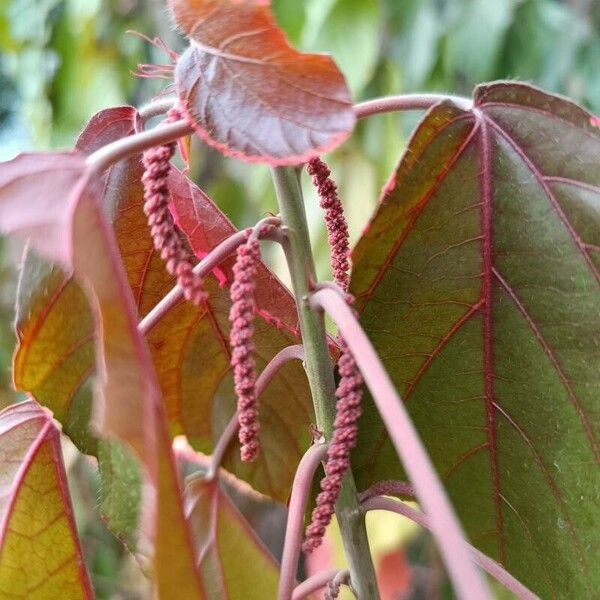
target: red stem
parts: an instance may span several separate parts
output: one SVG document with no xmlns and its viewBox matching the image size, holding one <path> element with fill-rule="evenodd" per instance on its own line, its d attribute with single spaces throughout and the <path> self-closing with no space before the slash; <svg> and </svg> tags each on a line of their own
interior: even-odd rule
<svg viewBox="0 0 600 600">
<path fill-rule="evenodd" d="M 539 597 L 532 592 L 509 573 L 498 563 L 489 557 L 470 545 L 465 540 L 463 543 L 472 556 L 473 561 L 475 562 L 509 590 L 518 596 L 521 600 L 540 600 Z M 407 504 L 399 500 L 380 496 L 376 496 L 365 501 L 360 505 L 365 512 L 373 510 L 383 510 L 393 512 L 405 516 L 426 529 L 432 530 L 432 525 L 428 516 L 414 509 Z"/>
<path fill-rule="evenodd" d="M 326 455 L 328 444 L 315 444 L 308 449 L 299 463 L 293 482 L 289 505 L 283 552 L 281 562 L 278 596 L 278 600 L 292 600 L 298 562 L 300 554 L 306 505 L 315 471 Z"/>
<path fill-rule="evenodd" d="M 195 266 L 193 271 L 203 277 L 235 251 L 238 246 L 244 243 L 247 239 L 247 230 L 242 230 L 232 235 L 224 240 L 219 244 L 205 257 Z M 139 323 L 138 328 L 143 334 L 147 334 L 160 320 L 165 314 L 183 298 L 183 290 L 179 285 L 175 285 L 160 301 Z"/>
<path fill-rule="evenodd" d="M 372 486 L 359 494 L 360 501 L 363 502 L 373 497 L 382 495 L 397 496 L 407 496 L 414 498 L 416 495 L 414 488 L 409 482 L 398 480 L 384 480 L 376 483 Z"/>
<path fill-rule="evenodd" d="M 466 600 L 482 600 L 493 597 L 484 579 L 472 563 L 470 554 L 466 551 L 462 529 L 426 451 L 402 402 L 368 338 L 341 294 L 330 288 L 322 288 L 311 295 L 310 303 L 313 308 L 325 310 L 333 319 L 354 356 L 397 452 L 416 490 L 418 498 L 426 513 L 431 515 L 432 532 L 436 539 L 457 595 Z"/>
<path fill-rule="evenodd" d="M 286 347 L 274 356 L 273 358 L 266 366 L 258 377 L 256 383 L 256 393 L 257 397 L 261 395 L 267 386 L 280 369 L 288 362 L 295 359 L 304 360 L 304 349 L 301 344 Z M 218 471 L 226 452 L 236 435 L 239 425 L 237 411 L 232 417 L 216 443 L 212 454 L 210 467 L 205 477 L 208 480 L 213 480 Z"/>
<path fill-rule="evenodd" d="M 154 128 L 153 129 L 119 139 L 102 147 L 87 158 L 86 165 L 89 171 L 99 174 L 120 160 L 139 153 L 151 147 L 170 143 L 193 132 L 192 127 L 185 121 L 181 120 L 176 122 Z"/>
<path fill-rule="evenodd" d="M 467 111 L 472 108 L 472 101 L 468 98 L 458 96 L 439 94 L 407 94 L 373 99 L 354 105 L 354 109 L 357 119 L 364 118 L 376 114 L 409 110 L 419 110 L 428 109 L 437 104 L 443 101 L 450 101 Z"/>
<path fill-rule="evenodd" d="M 348 570 L 334 569 L 329 569 L 331 570 L 322 571 L 307 579 L 294 588 L 291 598 L 294 600 L 303 600 L 316 591 L 328 585 L 332 581 L 338 577 L 346 579 L 349 575 Z"/>
</svg>

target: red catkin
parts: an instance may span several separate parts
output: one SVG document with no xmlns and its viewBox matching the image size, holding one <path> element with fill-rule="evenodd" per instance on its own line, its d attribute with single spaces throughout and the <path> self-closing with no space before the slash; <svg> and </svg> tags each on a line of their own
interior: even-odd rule
<svg viewBox="0 0 600 600">
<path fill-rule="evenodd" d="M 321 491 L 317 497 L 310 524 L 307 528 L 302 549 L 306 552 L 310 552 L 321 544 L 327 526 L 331 520 L 343 477 L 350 465 L 350 454 L 356 443 L 358 427 L 357 422 L 361 414 L 361 405 L 363 380 L 353 356 L 342 338 L 340 345 L 342 350 L 338 365 L 340 379 L 336 394 L 337 400 L 333 434 L 327 454 L 327 461 L 325 465 L 325 476 L 320 482 Z M 348 300 L 352 304 L 353 298 L 347 293 Z"/>
<path fill-rule="evenodd" d="M 318 192 L 321 208 L 325 210 L 325 219 L 331 251 L 331 262 L 334 281 L 346 292 L 349 285 L 349 243 L 348 228 L 342 205 L 337 192 L 337 186 L 330 176 L 330 169 L 320 158 L 316 157 L 307 162 L 307 173 L 312 176 L 312 180 Z"/>
<path fill-rule="evenodd" d="M 142 159 L 144 170 L 142 181 L 144 188 L 144 211 L 147 218 L 155 248 L 159 251 L 169 273 L 177 278 L 178 284 L 182 287 L 185 298 L 195 304 L 201 304 L 207 296 L 203 289 L 202 278 L 193 272 L 194 264 L 192 257 L 186 248 L 177 230 L 168 205 L 169 200 L 168 176 L 170 169 L 170 160 L 174 154 L 175 144 L 156 146 L 144 152 Z M 166 122 L 177 120 L 178 115 L 177 111 L 171 111 Z"/>
<path fill-rule="evenodd" d="M 260 427 L 257 407 L 255 362 L 253 356 L 254 348 L 253 335 L 254 331 L 253 320 L 256 308 L 254 295 L 256 286 L 257 271 L 260 257 L 260 249 L 258 239 L 251 235 L 246 243 L 238 247 L 236 261 L 233 268 L 234 278 L 230 291 L 232 303 L 229 316 L 231 324 L 230 343 L 232 351 L 231 360 L 238 403 L 239 438 L 241 446 L 241 459 L 245 462 L 255 460 L 259 453 L 259 443 L 258 438 Z"/>
</svg>

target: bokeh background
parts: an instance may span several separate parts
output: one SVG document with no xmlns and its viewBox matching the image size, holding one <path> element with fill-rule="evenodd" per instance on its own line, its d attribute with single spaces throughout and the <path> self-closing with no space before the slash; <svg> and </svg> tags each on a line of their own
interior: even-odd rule
<svg viewBox="0 0 600 600">
<path fill-rule="evenodd" d="M 600 110 L 600 0 L 272 0 L 278 20 L 298 49 L 332 53 L 345 74 L 356 101 L 387 94 L 432 91 L 469 95 L 476 83 L 507 78 L 531 82 L 548 90 L 568 95 L 599 114 Z M 128 103 L 140 105 L 165 88 L 169 82 L 132 76 L 138 63 L 166 63 L 169 57 L 129 30 L 151 37 L 158 36 L 172 49 L 179 52 L 186 43 L 171 25 L 165 0 L 0 0 L 0 160 L 7 160 L 20 151 L 72 146 L 75 137 L 92 114 L 106 106 Z M 378 116 L 360 124 L 350 141 L 328 157 L 348 213 L 352 237 L 355 241 L 377 201 L 379 191 L 399 158 L 419 113 Z M 67 445 L 66 451 L 78 521 L 98 598 L 148 598 L 148 588 L 138 568 L 101 524 L 95 511 L 96 477 L 93 466 Z M 416 598 L 452 598 L 451 592 L 429 538 L 396 518 L 370 522 L 386 600 Z M 193 147 L 191 176 L 210 194 L 237 225 L 248 226 L 276 206 L 267 168 L 226 159 L 197 143 Z M 12 329 L 15 267 L 20 250 L 0 239 L 0 406 L 16 399 L 10 387 L 10 362 L 15 339 Z M 328 275 L 328 255 L 314 192 L 306 186 L 306 201 L 320 275 Z M 330 544 L 318 559 L 322 563 L 335 561 L 340 548 L 333 535 Z M 273 254 L 269 260 L 281 272 L 280 259 Z"/>
</svg>

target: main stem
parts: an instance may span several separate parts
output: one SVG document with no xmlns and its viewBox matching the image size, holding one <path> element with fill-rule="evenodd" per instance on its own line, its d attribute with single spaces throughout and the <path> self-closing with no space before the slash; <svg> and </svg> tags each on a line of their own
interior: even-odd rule
<svg viewBox="0 0 600 600">
<path fill-rule="evenodd" d="M 279 167 L 272 170 L 283 224 L 287 229 L 287 241 L 284 245 L 298 311 L 300 328 L 305 352 L 305 367 L 313 399 L 318 429 L 322 431 L 327 441 L 331 439 L 335 415 L 335 384 L 324 324 L 322 315 L 310 308 L 307 301 L 310 280 L 315 281 L 316 275 L 300 184 L 293 168 Z M 378 600 L 379 596 L 365 526 L 364 517 L 360 509 L 354 479 L 349 471 L 343 480 L 335 511 L 341 532 L 353 588 L 359 600 Z"/>
</svg>

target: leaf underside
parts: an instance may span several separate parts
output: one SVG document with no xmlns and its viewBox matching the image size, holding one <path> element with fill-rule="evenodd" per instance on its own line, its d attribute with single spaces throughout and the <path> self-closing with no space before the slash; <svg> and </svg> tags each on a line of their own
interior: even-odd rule
<svg viewBox="0 0 600 600">
<path fill-rule="evenodd" d="M 591 597 L 600 585 L 600 573 L 593 557 L 600 545 L 596 525 L 600 495 L 598 394 L 600 390 L 600 277 L 600 134 L 590 114 L 570 102 L 525 85 L 501 82 L 476 88 L 473 110 L 464 111 L 447 102 L 432 108 L 416 130 L 379 207 L 353 253 L 352 293 L 356 295 L 361 321 L 404 400 L 474 545 L 504 563 L 508 570 L 543 597 Z M 360 440 L 352 460 L 360 489 L 380 480 L 405 476 L 373 404 L 368 402 L 360 424 Z"/>
<path fill-rule="evenodd" d="M 0 456 L 2 460 L 0 503 L 0 597 L 7 598 L 39 599 L 48 598 L 92 599 L 93 595 L 76 529 L 60 444 L 60 432 L 49 413 L 31 399 L 9 407 L 0 412 Z"/>
<path fill-rule="evenodd" d="M 268 2 L 261 0 L 249 0 L 242 3 L 234 0 L 169 0 L 175 20 L 190 39 L 190 45 L 180 57 L 176 65 L 175 80 L 181 104 L 186 117 L 205 141 L 227 155 L 253 162 L 266 162 L 273 165 L 298 164 L 332 149 L 346 139 L 353 127 L 355 119 L 350 96 L 344 77 L 330 57 L 325 55 L 301 53 L 292 48 L 274 19 Z"/>
<path fill-rule="evenodd" d="M 247 598 L 274 598 L 277 594 L 279 574 L 278 565 L 226 492 L 218 480 L 207 482 L 198 477 L 188 483 L 185 491 L 186 515 L 197 546 L 199 569 L 204 579 L 208 600 L 219 600 L 226 597 L 232 600 L 243 600 Z"/>
</svg>

